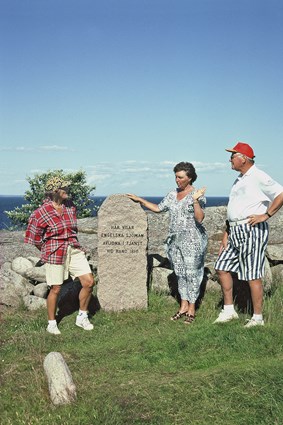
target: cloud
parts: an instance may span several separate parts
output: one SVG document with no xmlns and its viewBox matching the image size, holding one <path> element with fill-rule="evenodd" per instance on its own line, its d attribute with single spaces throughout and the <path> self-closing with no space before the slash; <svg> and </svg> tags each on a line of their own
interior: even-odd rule
<svg viewBox="0 0 283 425">
<path fill-rule="evenodd" d="M 26 153 L 35 152 L 40 152 L 45 151 L 43 152 L 50 151 L 52 152 L 57 151 L 67 151 L 74 152 L 75 150 L 66 146 L 54 145 L 41 145 L 43 146 L 35 147 L 26 147 L 22 146 L 8 147 L 2 147 L 1 146 L 0 151 L 7 152 L 24 152 L 22 153 L 28 152 Z"/>
<path fill-rule="evenodd" d="M 48 151 L 73 151 L 75 150 L 67 147 L 68 146 L 52 145 L 44 145 L 39 147 L 39 150 Z"/>
<path fill-rule="evenodd" d="M 99 196 L 120 193 L 135 193 L 141 196 L 159 196 L 175 188 L 175 182 L 173 168 L 177 161 L 145 161 L 131 160 L 129 161 L 101 162 L 85 165 L 82 170 L 86 172 L 87 184 L 97 187 L 95 193 Z M 200 184 L 208 186 L 214 193 L 212 195 L 226 193 L 229 189 L 225 187 L 226 181 L 222 175 L 231 169 L 229 163 L 192 161 L 196 168 L 198 176 L 196 187 Z M 27 182 L 23 180 L 21 182 L 22 173 L 14 173 L 8 166 L 5 170 L 3 167 L 0 171 L 2 179 L 0 186 L 1 188 L 0 193 L 11 192 L 24 193 L 28 186 Z M 51 170 L 49 166 L 47 167 L 33 168 L 28 170 L 27 175 L 32 176 L 36 174 L 41 174 Z M 64 172 L 77 172 L 77 168 L 62 168 Z M 18 189 L 12 189 L 17 185 Z M 11 189 L 7 189 L 9 185 Z"/>
<path fill-rule="evenodd" d="M 107 162 L 99 163 L 86 167 L 88 184 L 94 184 L 98 193 L 106 195 L 114 193 L 126 192 L 135 188 L 140 194 L 149 195 L 158 193 L 164 193 L 169 189 L 175 186 L 173 168 L 177 162 L 171 161 L 145 161 L 129 160 L 131 161 L 111 162 Z M 230 164 L 192 161 L 196 168 L 198 175 L 208 173 L 220 174 L 227 170 Z"/>
<path fill-rule="evenodd" d="M 1 146 L 0 151 L 7 152 L 30 152 L 34 150 L 34 148 L 28 148 L 23 146 L 20 146 L 16 147 L 2 147 Z"/>
<path fill-rule="evenodd" d="M 121 183 L 121 187 L 130 187 L 137 186 L 139 182 L 138 180 L 133 180 L 133 181 Z"/>
</svg>

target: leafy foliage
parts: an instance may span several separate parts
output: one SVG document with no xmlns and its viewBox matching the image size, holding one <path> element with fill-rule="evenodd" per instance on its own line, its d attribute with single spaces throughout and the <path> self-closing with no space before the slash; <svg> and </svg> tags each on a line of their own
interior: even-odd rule
<svg viewBox="0 0 283 425">
<path fill-rule="evenodd" d="M 20 207 L 17 207 L 13 210 L 9 211 L 5 211 L 14 226 L 22 227 L 27 225 L 30 214 L 41 205 L 45 197 L 45 185 L 48 179 L 54 176 L 59 176 L 66 180 L 71 181 L 71 184 L 69 188 L 69 195 L 76 206 L 77 210 L 77 218 L 83 218 L 92 216 L 92 212 L 95 207 L 94 202 L 90 197 L 91 193 L 95 190 L 95 186 L 89 186 L 86 182 L 86 175 L 84 171 L 79 171 L 71 173 L 64 173 L 63 170 L 54 170 L 39 174 L 37 174 L 33 177 L 26 177 L 30 187 L 25 193 L 24 197 L 27 202 Z"/>
</svg>

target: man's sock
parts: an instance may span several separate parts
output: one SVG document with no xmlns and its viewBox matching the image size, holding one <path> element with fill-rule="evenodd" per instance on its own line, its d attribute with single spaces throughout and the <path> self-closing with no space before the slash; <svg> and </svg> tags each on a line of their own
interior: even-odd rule
<svg viewBox="0 0 283 425">
<path fill-rule="evenodd" d="M 232 305 L 224 305 L 224 306 L 223 308 L 226 313 L 231 313 L 231 314 L 235 312 L 234 308 L 234 304 L 230 304 Z"/>
<path fill-rule="evenodd" d="M 263 319 L 263 318 L 262 314 L 253 314 L 252 320 L 253 319 L 256 321 L 262 321 Z"/>
</svg>

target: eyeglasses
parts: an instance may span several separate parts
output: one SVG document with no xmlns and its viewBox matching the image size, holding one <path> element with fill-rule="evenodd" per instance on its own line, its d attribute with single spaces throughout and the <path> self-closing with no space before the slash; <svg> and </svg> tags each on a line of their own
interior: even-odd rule
<svg viewBox="0 0 283 425">
<path fill-rule="evenodd" d="M 235 157 L 239 155 L 243 156 L 243 154 L 236 152 L 237 153 L 232 153 L 232 155 L 230 157 L 231 160 Z"/>
</svg>

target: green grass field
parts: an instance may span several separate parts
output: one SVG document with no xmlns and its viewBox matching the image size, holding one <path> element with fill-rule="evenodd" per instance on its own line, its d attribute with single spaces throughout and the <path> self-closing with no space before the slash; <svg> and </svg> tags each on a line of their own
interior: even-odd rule
<svg viewBox="0 0 283 425">
<path fill-rule="evenodd" d="M 179 306 L 162 295 L 149 294 L 149 310 L 118 313 L 99 312 L 91 319 L 95 326 L 94 332 L 87 332 L 75 326 L 75 314 L 64 318 L 60 324 L 61 336 L 53 336 L 46 332 L 46 311 L 28 312 L 22 309 L 14 313 L 5 314 L 1 321 L 1 381 L 0 386 L 1 404 L 0 421 L 2 425 L 34 424 L 87 425 L 102 424 L 109 425 L 131 424 L 250 425 L 283 425 L 283 286 L 278 285 L 270 297 L 265 299 L 264 309 L 266 326 L 248 329 L 242 327 L 247 316 L 241 313 L 239 321 L 216 325 L 211 324 L 218 314 L 219 293 L 206 293 L 194 324 L 187 326 L 182 321 L 174 322 L 168 320 Z M 71 405 L 55 407 L 51 404 L 43 363 L 45 356 L 53 350 L 62 354 L 71 371 L 77 390 L 77 401 Z"/>
</svg>

